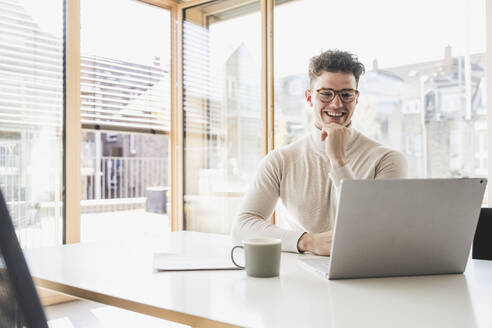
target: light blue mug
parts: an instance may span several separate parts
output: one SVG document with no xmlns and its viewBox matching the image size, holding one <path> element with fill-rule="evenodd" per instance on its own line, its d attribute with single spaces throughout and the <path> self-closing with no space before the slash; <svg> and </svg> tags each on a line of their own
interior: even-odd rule
<svg viewBox="0 0 492 328">
<path fill-rule="evenodd" d="M 246 270 L 247 275 L 254 277 L 274 277 L 279 275 L 281 252 L 281 240 L 274 238 L 254 238 L 243 241 L 243 246 L 236 246 L 231 249 L 231 256 L 232 262 L 238 267 Z M 245 253 L 245 264 L 243 267 L 237 263 L 234 258 L 234 251 L 238 248 L 243 248 Z"/>
</svg>

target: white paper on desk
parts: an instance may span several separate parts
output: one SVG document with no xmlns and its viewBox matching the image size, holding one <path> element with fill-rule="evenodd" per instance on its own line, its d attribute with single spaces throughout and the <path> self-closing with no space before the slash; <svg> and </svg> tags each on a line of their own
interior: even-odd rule
<svg viewBox="0 0 492 328">
<path fill-rule="evenodd" d="M 181 271 L 204 270 L 238 270 L 239 268 L 234 265 L 229 257 L 215 257 L 195 255 L 174 254 L 168 253 L 154 253 L 154 258 L 153 265 L 154 269 L 161 271 Z"/>
</svg>

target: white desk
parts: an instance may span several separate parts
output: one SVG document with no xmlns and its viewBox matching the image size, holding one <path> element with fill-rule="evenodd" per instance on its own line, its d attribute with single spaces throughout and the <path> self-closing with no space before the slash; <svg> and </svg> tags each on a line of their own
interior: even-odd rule
<svg viewBox="0 0 492 328">
<path fill-rule="evenodd" d="M 145 241 L 137 245 L 122 242 L 77 244 L 51 248 L 27 250 L 25 254 L 36 284 L 75 296 L 195 326 L 206 327 L 228 327 L 232 326 L 265 327 L 492 327 L 492 261 L 470 261 L 465 275 L 451 275 L 327 281 L 305 270 L 297 263 L 298 254 L 282 253 L 280 278 L 253 278 L 246 276 L 245 271 L 155 272 L 152 268 L 152 251 L 159 251 L 207 254 L 213 253 L 228 256 L 232 244 L 228 236 L 188 232 L 168 233 L 164 240 L 151 242 Z"/>
</svg>

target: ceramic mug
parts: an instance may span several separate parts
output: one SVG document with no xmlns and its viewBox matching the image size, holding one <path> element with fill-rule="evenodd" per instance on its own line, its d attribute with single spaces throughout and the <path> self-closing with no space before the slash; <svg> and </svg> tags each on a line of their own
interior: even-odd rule
<svg viewBox="0 0 492 328">
<path fill-rule="evenodd" d="M 247 275 L 254 277 L 274 277 L 279 275 L 281 252 L 281 240 L 274 238 L 253 238 L 243 241 L 243 246 L 236 246 L 231 249 L 231 256 L 232 262 L 238 267 L 246 270 Z M 245 264 L 243 267 L 237 263 L 234 258 L 234 251 L 238 248 L 243 248 L 245 255 Z"/>
</svg>

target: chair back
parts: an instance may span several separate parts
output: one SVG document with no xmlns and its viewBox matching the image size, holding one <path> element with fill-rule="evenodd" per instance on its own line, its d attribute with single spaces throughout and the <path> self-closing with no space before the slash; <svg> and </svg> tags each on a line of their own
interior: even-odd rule
<svg viewBox="0 0 492 328">
<path fill-rule="evenodd" d="M 0 190 L 0 327 L 25 328 L 48 328 L 48 324 L 25 259 L 16 235 L 14 227 L 5 201 L 3 195 Z"/>
<path fill-rule="evenodd" d="M 492 208 L 482 208 L 480 214 L 474 238 L 473 244 L 472 257 L 473 259 L 492 260 Z"/>
</svg>

